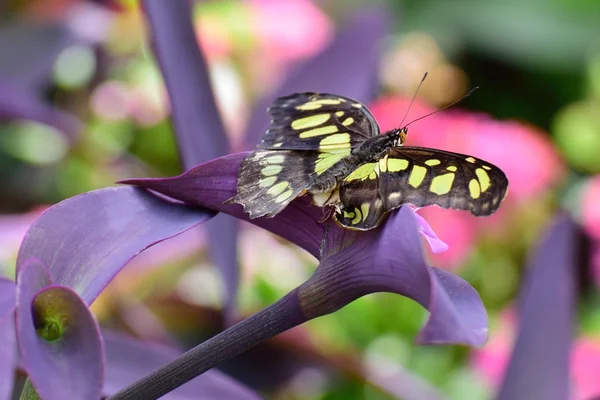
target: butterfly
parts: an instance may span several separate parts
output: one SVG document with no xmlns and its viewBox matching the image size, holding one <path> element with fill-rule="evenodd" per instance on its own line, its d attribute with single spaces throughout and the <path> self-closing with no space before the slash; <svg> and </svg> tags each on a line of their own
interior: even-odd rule
<svg viewBox="0 0 600 400">
<path fill-rule="evenodd" d="M 306 194 L 313 195 L 313 203 L 319 206 L 334 206 L 333 218 L 342 227 L 354 230 L 367 230 L 377 227 L 390 211 L 408 203 L 418 207 L 431 205 L 468 211 L 477 216 L 487 216 L 496 211 L 507 193 L 508 181 L 502 170 L 487 162 L 472 156 L 423 147 L 403 146 L 408 132 L 407 126 L 380 134 L 379 125 L 369 110 L 361 103 L 350 98 L 333 94 L 298 93 L 277 98 L 268 110 L 272 118 L 270 126 L 256 150 L 243 160 L 238 174 L 237 195 L 225 203 L 240 203 L 251 218 L 275 216 L 297 197 Z"/>
</svg>

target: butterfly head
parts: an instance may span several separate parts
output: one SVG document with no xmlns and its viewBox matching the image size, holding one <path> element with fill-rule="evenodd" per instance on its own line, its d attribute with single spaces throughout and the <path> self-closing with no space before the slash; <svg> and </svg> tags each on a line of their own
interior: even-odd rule
<svg viewBox="0 0 600 400">
<path fill-rule="evenodd" d="M 403 145 L 406 139 L 408 132 L 407 127 L 402 127 L 404 128 L 398 129 L 396 128 L 390 131 L 388 135 L 391 136 L 392 142 L 394 147 L 401 146 Z"/>
</svg>

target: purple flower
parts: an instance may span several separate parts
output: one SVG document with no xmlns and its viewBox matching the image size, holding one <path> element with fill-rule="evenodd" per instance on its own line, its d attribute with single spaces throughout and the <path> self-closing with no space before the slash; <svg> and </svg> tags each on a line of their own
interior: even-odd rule
<svg viewBox="0 0 600 400">
<path fill-rule="evenodd" d="M 374 292 L 392 292 L 412 298 L 430 311 L 430 317 L 419 334 L 418 341 L 425 344 L 441 344 L 458 343 L 475 346 L 482 346 L 487 338 L 487 317 L 479 296 L 469 284 L 455 275 L 427 265 L 423 257 L 419 233 L 423 232 L 436 244 L 438 240 L 428 226 L 422 223 L 408 206 L 390 214 L 382 227 L 365 232 L 357 232 L 343 229 L 331 222 L 321 223 L 324 211 L 311 205 L 308 198 L 298 198 L 274 218 L 259 218 L 250 220 L 238 204 L 226 205 L 222 203 L 236 193 L 237 172 L 242 161 L 249 153 L 238 153 L 219 158 L 200 165 L 177 177 L 152 179 L 134 179 L 125 181 L 186 203 L 226 213 L 255 224 L 283 237 L 300 246 L 320 260 L 320 264 L 311 278 L 276 303 L 192 349 L 175 363 L 170 364 L 126 390 L 117 394 L 114 399 L 128 398 L 133 394 L 146 398 L 156 398 L 219 363 L 275 335 L 309 320 L 335 311 L 362 296 Z M 215 346 L 227 348 L 227 352 L 214 353 Z"/>
</svg>

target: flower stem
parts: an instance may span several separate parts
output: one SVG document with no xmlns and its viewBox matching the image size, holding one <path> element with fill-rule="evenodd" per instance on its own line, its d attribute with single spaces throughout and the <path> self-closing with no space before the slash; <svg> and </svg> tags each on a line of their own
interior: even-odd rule
<svg viewBox="0 0 600 400">
<path fill-rule="evenodd" d="M 219 364 L 239 354 L 272 337 L 307 321 L 301 310 L 296 288 L 280 300 L 264 309 L 202 343 L 145 377 L 125 388 L 109 398 L 109 400 L 120 400 L 157 399 Z"/>
</svg>

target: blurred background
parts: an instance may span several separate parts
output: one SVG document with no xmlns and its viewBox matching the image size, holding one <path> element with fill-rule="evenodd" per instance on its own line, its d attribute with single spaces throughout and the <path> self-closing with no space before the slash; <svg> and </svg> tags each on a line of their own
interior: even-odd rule
<svg viewBox="0 0 600 400">
<path fill-rule="evenodd" d="M 493 399 L 510 356 L 515 330 L 515 302 L 527 256 L 558 208 L 567 209 L 592 240 L 591 269 L 583 276 L 589 293 L 579 306 L 579 324 L 572 354 L 573 399 L 588 399 L 600 393 L 600 299 L 595 288 L 600 279 L 600 161 L 600 3 L 594 0 L 454 0 L 376 1 L 389 10 L 389 32 L 375 45 L 381 51 L 371 99 L 364 99 L 384 129 L 398 126 L 425 70 L 430 72 L 409 115 L 409 121 L 455 100 L 475 85 L 481 88 L 457 106 L 411 125 L 408 144 L 445 149 L 482 157 L 506 170 L 511 186 L 504 206 L 491 218 L 479 219 L 462 212 L 429 208 L 419 211 L 451 249 L 444 253 L 429 256 L 431 264 L 454 271 L 479 291 L 490 317 L 490 342 L 479 351 L 458 346 L 418 347 L 412 342 L 428 314 L 418 305 L 397 295 L 377 294 L 362 298 L 334 314 L 314 320 L 227 363 L 223 369 L 272 399 L 391 399 L 382 381 L 399 373 L 430 386 L 451 400 Z M 28 226 L 44 208 L 66 198 L 134 176 L 172 176 L 181 172 L 166 90 L 148 40 L 147 23 L 137 1 L 11 0 L 0 3 L 0 274 L 13 278 L 18 245 Z M 248 150 L 244 135 L 256 104 L 285 82 L 287 73 L 326 51 L 351 14 L 372 1 L 311 0 L 223 0 L 195 2 L 192 17 L 198 41 L 208 64 L 215 96 L 232 151 Z M 102 324 L 146 339 L 191 346 L 222 329 L 223 284 L 207 251 L 207 232 L 192 231 L 148 250 L 119 275 L 92 307 Z M 309 277 L 317 262 L 306 253 L 257 228 L 244 224 L 239 233 L 240 290 L 238 304 L 241 316 L 247 316 L 280 298 Z M 360 64 L 361 52 L 352 55 Z"/>
</svg>

